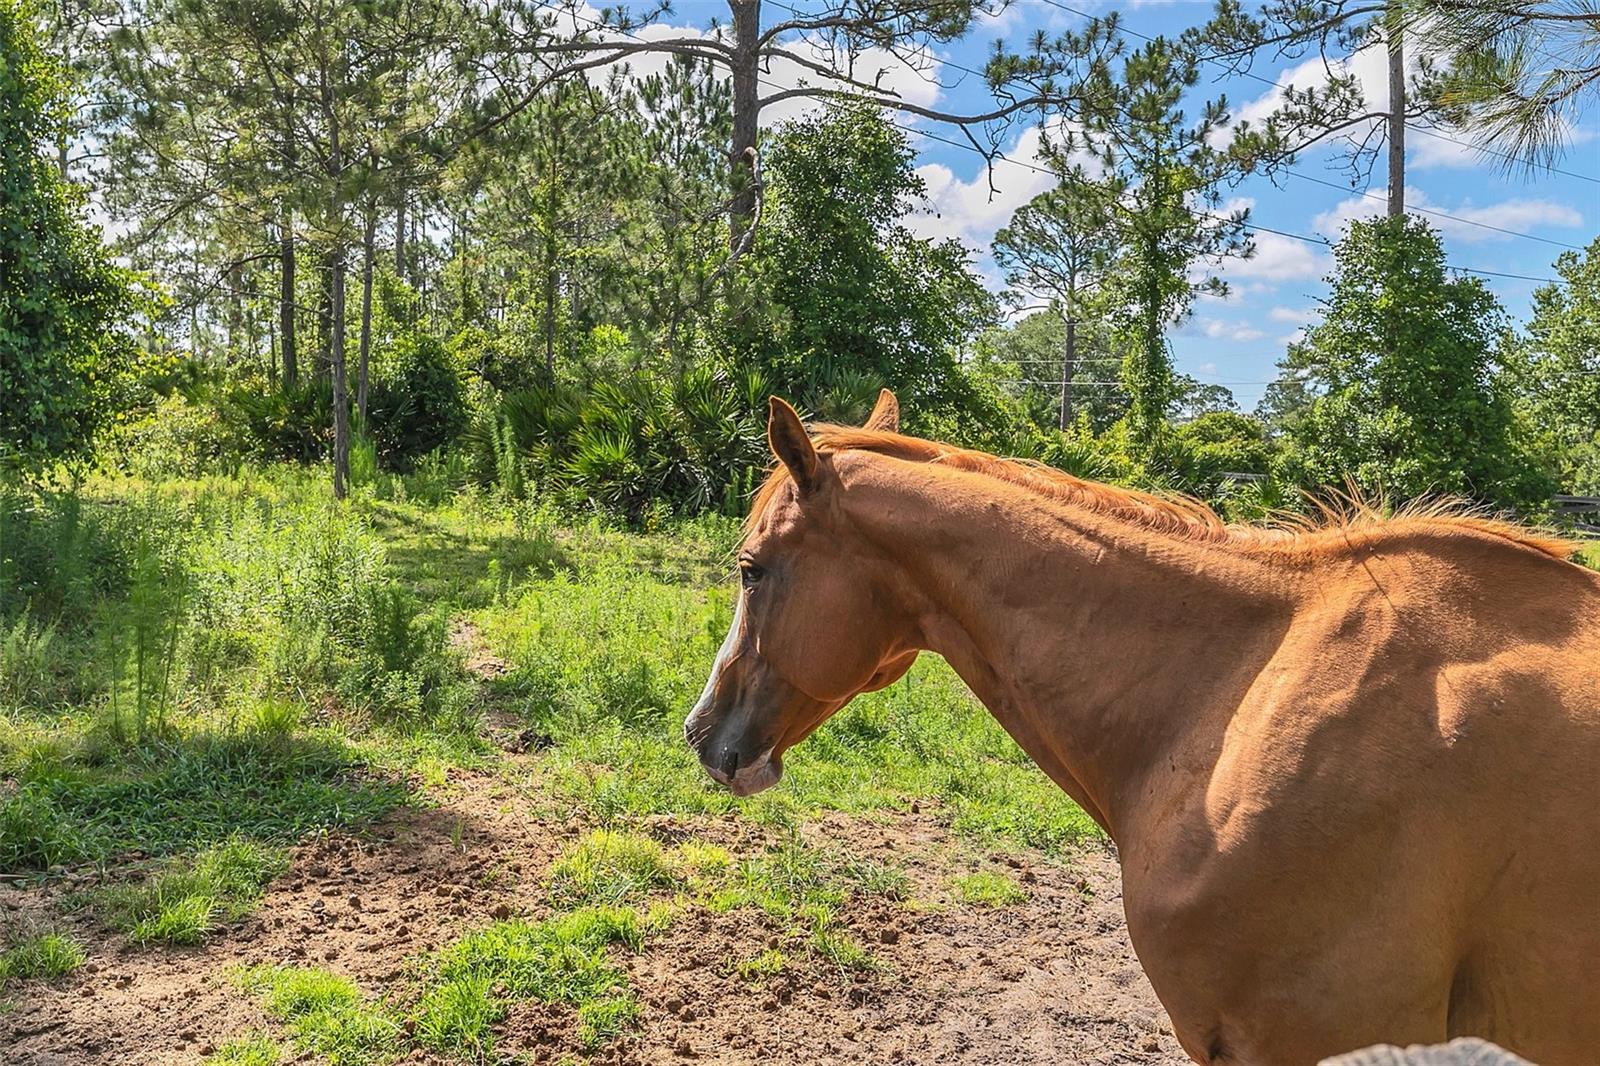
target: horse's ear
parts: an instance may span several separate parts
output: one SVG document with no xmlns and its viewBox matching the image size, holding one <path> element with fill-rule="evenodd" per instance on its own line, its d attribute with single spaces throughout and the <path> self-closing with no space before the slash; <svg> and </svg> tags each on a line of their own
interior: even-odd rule
<svg viewBox="0 0 1600 1066">
<path fill-rule="evenodd" d="M 769 399 L 769 418 L 768 433 L 769 443 L 774 453 L 789 471 L 802 494 L 810 492 L 817 484 L 818 458 L 813 444 L 794 408 L 776 395 Z"/>
<path fill-rule="evenodd" d="M 881 389 L 875 405 L 865 424 L 866 429 L 898 433 L 900 414 L 898 400 L 888 388 Z"/>
</svg>

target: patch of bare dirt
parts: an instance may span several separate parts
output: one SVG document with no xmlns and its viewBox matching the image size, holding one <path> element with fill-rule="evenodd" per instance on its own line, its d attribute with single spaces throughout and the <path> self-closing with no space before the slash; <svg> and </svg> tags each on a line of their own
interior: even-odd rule
<svg viewBox="0 0 1600 1066">
<path fill-rule="evenodd" d="M 976 856 L 924 810 L 871 817 L 832 814 L 804 827 L 807 842 L 906 870 L 912 899 L 854 898 L 839 910 L 845 931 L 874 956 L 873 968 L 850 972 L 806 953 L 805 938 L 749 909 L 718 914 L 692 906 L 634 956 L 613 948 L 642 1006 L 638 1027 L 586 1057 L 603 1064 L 762 1063 L 1178 1064 L 1187 1062 L 1133 954 L 1124 929 L 1117 864 L 1106 849 L 1086 849 L 1064 864 L 1026 855 Z M 263 964 L 313 965 L 350 977 L 369 995 L 403 1005 L 416 993 L 419 959 L 493 919 L 550 914 L 544 884 L 551 862 L 592 826 L 537 816 L 527 798 L 490 771 L 459 771 L 437 807 L 396 809 L 358 836 L 336 835 L 294 848 L 290 870 L 271 885 L 256 913 L 196 949 L 138 948 L 60 906 L 88 883 L 72 873 L 42 885 L 0 883 L 0 918 L 67 926 L 91 951 L 85 967 L 58 984 L 29 983 L 11 991 L 12 1007 L 0 1014 L 2 1060 L 16 1066 L 132 1066 L 197 1063 L 223 1042 L 249 1032 L 279 1030 L 237 982 L 239 968 Z M 576 1017 L 566 1005 L 516 1003 L 497 1032 L 496 1053 L 508 1061 L 550 1062 L 578 1050 Z M 759 855 L 778 840 L 775 833 L 731 815 L 712 818 L 653 818 L 644 828 L 667 844 L 693 839 L 724 846 L 737 858 Z M 949 902 L 949 878 L 986 859 L 1025 889 L 1025 902 L 993 909 Z M 458 623 L 451 637 L 473 673 L 490 679 L 505 670 L 469 623 Z M 779 949 L 798 963 L 763 981 L 740 978 L 734 963 L 769 948 Z M 514 753 L 541 746 L 491 717 L 490 726 Z M 418 1051 L 407 1062 L 448 1062 Z"/>
<path fill-rule="evenodd" d="M 1182 1063 L 1184 1059 L 1127 943 L 1114 858 L 1102 850 L 1084 851 L 1065 865 L 1027 857 L 992 857 L 1029 895 L 1022 904 L 992 909 L 948 903 L 930 906 L 972 858 L 929 814 L 900 814 L 871 819 L 834 814 L 804 830 L 809 841 L 905 867 L 915 890 L 912 902 L 862 897 L 840 909 L 845 928 L 878 962 L 870 971 L 847 972 L 806 954 L 804 942 L 749 909 L 718 914 L 692 907 L 634 957 L 618 950 L 643 1008 L 639 1027 L 591 1056 L 599 1063 L 715 1062 L 720 1063 Z M 366 993 L 403 1003 L 414 990 L 417 958 L 498 917 L 549 914 L 543 884 L 549 864 L 588 827 L 542 820 L 493 773 L 463 772 L 452 781 L 451 798 L 434 809 L 399 809 L 358 837 L 336 836 L 299 847 L 255 914 L 197 949 L 134 948 L 79 918 L 64 918 L 92 951 L 88 965 L 58 985 L 22 985 L 0 1021 L 5 1061 L 21 1065 L 194 1063 L 232 1036 L 276 1028 L 236 982 L 238 967 L 266 963 L 314 965 L 354 978 Z M 546 1061 L 575 1050 L 576 1021 L 569 1007 L 517 1004 L 501 1028 L 497 1051 Z M 758 826 L 725 818 L 653 821 L 649 829 L 668 842 L 689 835 L 728 846 L 737 857 L 758 854 L 774 839 Z M 803 962 L 771 979 L 748 981 L 734 973 L 734 962 L 771 946 Z M 0 887 L 0 907 L 37 912 L 77 886 Z"/>
</svg>

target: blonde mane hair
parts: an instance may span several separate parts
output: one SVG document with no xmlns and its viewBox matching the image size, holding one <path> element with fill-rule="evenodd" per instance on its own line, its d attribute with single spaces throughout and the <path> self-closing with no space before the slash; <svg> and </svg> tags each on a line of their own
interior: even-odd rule
<svg viewBox="0 0 1600 1066">
<path fill-rule="evenodd" d="M 1210 506 L 1197 499 L 1179 494 L 1161 495 L 1086 480 L 1033 460 L 1011 459 L 882 430 L 822 424 L 810 426 L 811 440 L 819 453 L 867 452 L 912 462 L 935 463 L 1028 489 L 1036 494 L 1170 536 L 1246 548 L 1308 550 L 1332 540 L 1318 534 L 1385 531 L 1393 533 L 1427 527 L 1436 532 L 1459 530 L 1490 535 L 1562 560 L 1569 560 L 1577 548 L 1570 540 L 1486 516 L 1455 500 L 1441 500 L 1411 505 L 1389 514 L 1349 492 L 1340 494 L 1332 501 L 1316 501 L 1318 517 L 1283 514 L 1267 527 L 1226 523 Z M 747 538 L 790 475 L 779 462 L 756 493 L 744 527 Z"/>
</svg>

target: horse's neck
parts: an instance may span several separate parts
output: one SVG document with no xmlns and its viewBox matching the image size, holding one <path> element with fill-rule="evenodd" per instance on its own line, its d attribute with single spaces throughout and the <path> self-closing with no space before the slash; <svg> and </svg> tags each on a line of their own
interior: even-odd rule
<svg viewBox="0 0 1600 1066">
<path fill-rule="evenodd" d="M 1279 641 L 1290 616 L 1289 584 L 1265 563 L 1216 545 L 1185 541 L 998 484 L 992 499 L 961 495 L 943 474 L 921 484 L 901 477 L 866 478 L 854 493 L 864 504 L 853 517 L 867 534 L 892 548 L 923 646 L 944 656 L 1024 750 L 1118 840 L 1135 815 L 1148 808 L 1152 793 L 1208 778 L 1229 714 Z"/>
</svg>

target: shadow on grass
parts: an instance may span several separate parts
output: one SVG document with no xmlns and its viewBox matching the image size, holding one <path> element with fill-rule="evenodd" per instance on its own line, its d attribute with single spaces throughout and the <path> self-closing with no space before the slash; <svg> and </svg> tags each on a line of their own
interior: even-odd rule
<svg viewBox="0 0 1600 1066">
<path fill-rule="evenodd" d="M 465 606 L 484 606 L 512 585 L 531 577 L 545 578 L 570 565 L 563 552 L 549 536 L 536 533 L 478 536 L 449 530 L 440 523 L 396 505 L 376 503 L 368 515 L 373 526 L 387 541 L 389 562 L 399 578 L 423 598 L 460 603 Z"/>
<path fill-rule="evenodd" d="M 86 765 L 67 759 L 36 759 L 21 770 L 14 788 L 0 787 L 0 874 L 82 863 L 101 863 L 135 854 L 153 856 L 207 847 L 232 838 L 286 843 L 316 831 L 364 824 L 407 800 L 410 791 L 403 783 L 368 772 L 338 738 L 195 734 L 126 751 L 109 765 Z"/>
</svg>

